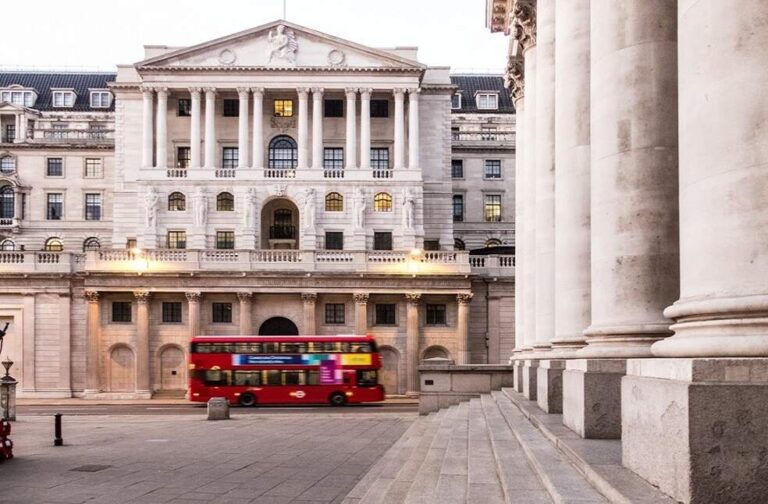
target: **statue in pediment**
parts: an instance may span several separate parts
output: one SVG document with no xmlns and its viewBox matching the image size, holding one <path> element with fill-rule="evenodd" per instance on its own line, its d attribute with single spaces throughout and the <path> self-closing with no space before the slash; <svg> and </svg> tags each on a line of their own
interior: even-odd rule
<svg viewBox="0 0 768 504">
<path fill-rule="evenodd" d="M 296 63 L 296 52 L 298 48 L 295 32 L 287 28 L 283 25 L 279 25 L 268 33 L 267 39 L 270 47 L 270 51 L 268 63 L 272 62 L 273 58 L 285 60 L 292 64 Z"/>
</svg>

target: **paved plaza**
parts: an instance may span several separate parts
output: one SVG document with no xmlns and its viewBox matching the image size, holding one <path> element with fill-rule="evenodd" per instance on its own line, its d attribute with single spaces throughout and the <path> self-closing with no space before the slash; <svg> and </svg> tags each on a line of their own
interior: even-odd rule
<svg viewBox="0 0 768 504">
<path fill-rule="evenodd" d="M 207 422 L 204 415 L 111 415 L 65 416 L 64 421 L 64 447 L 53 448 L 53 419 L 49 416 L 22 416 L 12 425 L 16 459 L 0 465 L 0 504 L 73 503 L 263 503 L 340 502 L 366 472 L 417 418 L 414 412 L 349 413 L 344 411 L 242 414 L 233 408 L 232 421 Z"/>
</svg>

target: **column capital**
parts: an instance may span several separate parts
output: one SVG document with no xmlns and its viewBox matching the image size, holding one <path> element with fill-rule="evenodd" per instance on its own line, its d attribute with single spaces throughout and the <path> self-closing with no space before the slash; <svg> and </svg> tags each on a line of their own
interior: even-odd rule
<svg viewBox="0 0 768 504">
<path fill-rule="evenodd" d="M 537 33 L 536 20 L 536 10 L 532 0 L 516 0 L 512 12 L 513 22 L 512 37 L 518 42 L 521 47 L 521 53 L 527 49 L 536 45 L 536 37 Z"/>
<path fill-rule="evenodd" d="M 315 303 L 318 297 L 317 293 L 311 292 L 307 292 L 305 293 L 301 293 L 301 298 L 304 303 Z"/>
<path fill-rule="evenodd" d="M 468 305 L 471 301 L 473 294 L 471 293 L 460 293 L 458 294 L 457 295 L 457 300 L 458 304 L 463 305 Z"/>
<path fill-rule="evenodd" d="M 169 89 L 166 87 L 157 87 L 153 89 L 157 92 L 158 96 L 160 96 L 167 97 L 169 93 Z"/>
<path fill-rule="evenodd" d="M 361 95 L 361 99 L 370 99 L 373 89 L 371 88 L 360 88 L 359 91 Z"/>
<path fill-rule="evenodd" d="M 191 96 L 200 98 L 199 97 L 203 89 L 199 87 L 189 87 L 188 90 Z"/>
<path fill-rule="evenodd" d="M 367 293 L 354 293 L 353 295 L 353 299 L 356 305 L 357 304 L 367 304 L 369 300 L 369 294 Z"/>
<path fill-rule="evenodd" d="M 201 292 L 199 291 L 187 291 L 189 292 L 185 292 L 185 295 L 188 301 L 188 302 L 192 303 L 193 302 L 198 303 L 200 300 L 201 296 Z"/>
<path fill-rule="evenodd" d="M 250 90 L 254 95 L 255 96 L 263 97 L 263 96 L 265 92 L 265 88 L 261 87 L 254 87 L 250 88 Z"/>
<path fill-rule="evenodd" d="M 141 87 L 141 91 L 143 95 L 150 95 L 150 96 L 154 93 L 155 89 L 154 87 L 146 85 Z"/>
<path fill-rule="evenodd" d="M 304 87 L 298 87 L 297 89 L 296 87 L 297 94 L 301 97 L 302 97 L 306 98 L 309 92 L 310 88 Z"/>
<path fill-rule="evenodd" d="M 250 93 L 250 88 L 248 87 L 237 87 L 236 89 L 238 93 L 238 94 L 241 98 L 245 94 L 247 98 L 249 91 Z"/>
<path fill-rule="evenodd" d="M 421 92 L 421 88 L 410 88 L 407 90 L 410 96 L 413 97 L 418 98 L 418 97 Z"/>
<path fill-rule="evenodd" d="M 100 293 L 98 291 L 90 290 L 86 290 L 83 295 L 85 299 L 86 299 L 88 303 L 96 303 L 98 302 Z"/>
<path fill-rule="evenodd" d="M 252 292 L 244 291 L 240 291 L 242 292 L 237 292 L 237 296 L 240 302 L 242 303 L 246 302 L 250 302 L 252 299 Z"/>
<path fill-rule="evenodd" d="M 136 290 L 138 291 L 133 291 L 133 294 L 139 304 L 146 304 L 149 300 L 151 294 L 149 291 L 143 290 Z"/>
<path fill-rule="evenodd" d="M 524 98 L 524 61 L 522 57 L 516 57 L 510 56 L 504 77 L 505 87 L 509 88 L 513 102 L 518 100 Z"/>
<path fill-rule="evenodd" d="M 399 97 L 401 98 L 404 97 L 406 90 L 403 88 L 394 88 L 393 91 L 393 93 L 396 98 Z"/>
<path fill-rule="evenodd" d="M 352 99 L 356 98 L 356 95 L 358 91 L 358 88 L 345 88 L 345 94 L 347 98 L 348 99 Z"/>
<path fill-rule="evenodd" d="M 324 92 L 324 88 L 322 87 L 312 87 L 311 90 L 314 96 L 322 96 Z"/>
<path fill-rule="evenodd" d="M 201 89 L 206 93 L 206 96 L 210 96 L 211 95 L 215 96 L 217 92 L 217 88 L 213 87 L 205 87 Z"/>
<path fill-rule="evenodd" d="M 411 305 L 419 305 L 421 301 L 422 295 L 421 293 L 406 293 L 405 296 L 408 304 Z"/>
</svg>

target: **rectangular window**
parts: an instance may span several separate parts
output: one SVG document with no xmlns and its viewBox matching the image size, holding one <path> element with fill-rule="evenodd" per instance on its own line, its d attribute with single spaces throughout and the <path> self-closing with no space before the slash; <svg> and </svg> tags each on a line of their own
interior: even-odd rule
<svg viewBox="0 0 768 504">
<path fill-rule="evenodd" d="M 162 323 L 182 323 L 182 302 L 162 302 Z"/>
<path fill-rule="evenodd" d="M 47 209 L 46 216 L 47 220 L 61 220 L 63 217 L 63 193 L 49 193 L 47 196 Z"/>
<path fill-rule="evenodd" d="M 323 164 L 324 168 L 329 169 L 344 169 L 344 148 L 324 148 L 324 160 Z"/>
<path fill-rule="evenodd" d="M 324 117 L 334 118 L 335 117 L 343 117 L 343 100 L 330 99 L 324 101 Z"/>
<path fill-rule="evenodd" d="M 186 249 L 186 231 L 168 231 L 167 236 L 167 248 L 172 249 Z"/>
<path fill-rule="evenodd" d="M 123 323 L 132 321 L 132 302 L 119 301 L 121 302 L 112 302 L 112 322 L 123 322 Z"/>
<path fill-rule="evenodd" d="M 85 220 L 101 220 L 102 198 L 101 193 L 85 193 Z"/>
<path fill-rule="evenodd" d="M 463 222 L 464 218 L 464 199 L 463 195 L 453 195 L 453 222 Z"/>
<path fill-rule="evenodd" d="M 478 93 L 476 96 L 477 108 L 481 110 L 494 110 L 498 109 L 498 93 Z"/>
<path fill-rule="evenodd" d="M 182 98 L 178 100 L 177 116 L 182 117 L 187 117 L 191 116 L 191 108 L 192 104 L 191 99 L 186 99 Z"/>
<path fill-rule="evenodd" d="M 427 251 L 436 251 L 440 249 L 439 243 L 439 239 L 437 240 L 425 239 L 424 242 L 424 250 Z"/>
<path fill-rule="evenodd" d="M 74 105 L 75 97 L 75 93 L 68 91 L 53 91 L 53 107 L 71 107 Z"/>
<path fill-rule="evenodd" d="M 446 325 L 446 304 L 426 304 L 426 325 Z"/>
<path fill-rule="evenodd" d="M 232 323 L 232 303 L 217 303 L 213 302 L 212 305 L 212 323 Z"/>
<path fill-rule="evenodd" d="M 222 168 L 236 168 L 238 164 L 238 160 L 239 154 L 237 147 L 224 147 L 223 150 Z"/>
<path fill-rule="evenodd" d="M 451 174 L 452 178 L 457 179 L 464 179 L 463 160 L 459 159 L 452 159 L 451 164 Z"/>
<path fill-rule="evenodd" d="M 392 232 L 374 232 L 374 250 L 392 250 Z"/>
<path fill-rule="evenodd" d="M 388 108 L 389 101 L 385 99 L 376 99 L 370 101 L 370 117 L 375 118 L 385 118 L 389 117 L 389 106 Z"/>
<path fill-rule="evenodd" d="M 58 177 L 63 176 L 63 158 L 47 158 L 47 176 L 52 177 Z"/>
<path fill-rule="evenodd" d="M 456 93 L 452 95 L 451 107 L 453 110 L 460 109 L 461 107 L 461 98 L 462 98 L 460 93 Z"/>
<path fill-rule="evenodd" d="M 177 147 L 177 162 L 176 164 L 177 168 L 181 168 L 186 169 L 190 167 L 191 163 L 191 147 Z"/>
<path fill-rule="evenodd" d="M 395 325 L 396 321 L 395 315 L 396 311 L 396 304 L 375 304 L 375 325 Z"/>
<path fill-rule="evenodd" d="M 501 222 L 501 195 L 485 195 L 484 210 L 484 220 L 487 222 Z"/>
<path fill-rule="evenodd" d="M 325 306 L 325 324 L 345 324 L 345 303 L 326 303 Z"/>
<path fill-rule="evenodd" d="M 111 93 L 107 91 L 92 91 L 90 95 L 90 104 L 91 108 L 107 108 L 110 106 L 111 98 Z"/>
<path fill-rule="evenodd" d="M 126 241 L 126 249 L 130 250 L 132 249 L 136 249 L 137 247 L 137 239 L 135 238 L 128 238 Z"/>
<path fill-rule="evenodd" d="M 86 158 L 85 161 L 84 178 L 103 178 L 103 168 L 102 159 L 98 158 Z"/>
<path fill-rule="evenodd" d="M 216 249 L 235 249 L 235 236 L 234 231 L 216 231 Z"/>
<path fill-rule="evenodd" d="M 485 164 L 484 177 L 487 179 L 501 179 L 501 160 L 485 160 Z"/>
<path fill-rule="evenodd" d="M 3 141 L 9 143 L 13 142 L 16 138 L 16 128 L 15 124 L 7 124 L 5 127 L 5 131 L 3 137 Z"/>
<path fill-rule="evenodd" d="M 389 160 L 389 148 L 370 148 L 370 165 L 372 169 L 377 170 L 389 169 L 390 165 Z"/>
<path fill-rule="evenodd" d="M 274 117 L 293 117 L 293 100 L 278 99 L 274 101 Z"/>
<path fill-rule="evenodd" d="M 223 116 L 228 117 L 239 117 L 239 99 L 223 99 Z"/>
<path fill-rule="evenodd" d="M 325 233 L 325 250 L 343 250 L 343 232 L 333 231 L 329 231 Z"/>
</svg>

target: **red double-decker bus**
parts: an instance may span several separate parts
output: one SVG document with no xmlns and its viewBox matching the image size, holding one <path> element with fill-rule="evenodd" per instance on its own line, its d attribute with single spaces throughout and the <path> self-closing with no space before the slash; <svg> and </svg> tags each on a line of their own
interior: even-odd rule
<svg viewBox="0 0 768 504">
<path fill-rule="evenodd" d="M 200 336 L 191 340 L 189 399 L 198 402 L 206 402 L 213 397 L 224 397 L 232 404 L 247 406 L 262 404 L 328 403 L 338 406 L 348 403 L 384 401 L 384 388 L 378 382 L 378 372 L 381 362 L 374 339 L 369 336 L 277 336 Z"/>
</svg>

